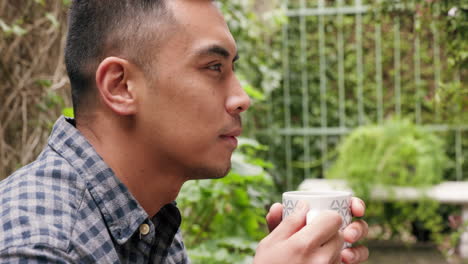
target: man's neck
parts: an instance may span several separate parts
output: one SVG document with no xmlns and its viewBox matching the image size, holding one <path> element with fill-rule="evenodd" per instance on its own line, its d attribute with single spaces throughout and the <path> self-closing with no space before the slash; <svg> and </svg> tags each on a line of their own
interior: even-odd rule
<svg viewBox="0 0 468 264">
<path fill-rule="evenodd" d="M 163 206 L 175 200 L 185 180 L 174 166 L 160 160 L 155 160 L 152 155 L 146 155 L 148 151 L 145 144 L 133 139 L 137 138 L 137 135 L 132 135 L 131 131 L 124 130 L 109 119 L 100 117 L 99 126 L 94 121 L 92 126 L 81 122 L 77 122 L 77 128 L 87 139 L 120 180 L 125 184 L 132 194 L 150 217 L 154 216 Z"/>
</svg>

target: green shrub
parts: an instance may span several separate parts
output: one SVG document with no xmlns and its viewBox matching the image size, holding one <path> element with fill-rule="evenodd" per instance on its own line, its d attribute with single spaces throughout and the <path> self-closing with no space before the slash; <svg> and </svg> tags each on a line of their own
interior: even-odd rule
<svg viewBox="0 0 468 264">
<path fill-rule="evenodd" d="M 368 206 L 366 220 L 374 229 L 373 238 L 386 239 L 397 239 L 406 242 L 414 242 L 421 232 L 427 233 L 431 237 L 420 236 L 419 239 L 431 239 L 436 242 L 443 242 L 444 221 L 441 214 L 444 209 L 437 202 L 424 197 L 418 203 L 403 201 L 384 202 L 372 200 L 370 196 L 371 190 L 377 186 L 385 188 L 391 186 L 408 186 L 424 188 L 439 183 L 443 180 L 443 174 L 449 162 L 444 152 L 444 143 L 441 138 L 407 120 L 388 120 L 382 126 L 372 125 L 358 128 L 347 137 L 338 148 L 338 157 L 333 167 L 328 171 L 327 178 L 339 178 L 346 179 L 351 188 L 355 191 L 355 195 L 364 199 Z"/>
<path fill-rule="evenodd" d="M 444 152 L 444 143 L 441 138 L 406 120 L 390 120 L 381 125 L 371 125 L 358 128 L 346 138 L 338 150 L 338 158 L 334 166 L 330 169 L 327 177 L 334 178 L 345 178 L 358 195 L 368 199 L 371 188 L 378 184 L 386 185 L 423 187 L 433 185 L 441 182 L 448 160 Z"/>
<path fill-rule="evenodd" d="M 243 138 L 240 142 L 240 150 L 233 154 L 231 172 L 225 177 L 221 179 L 209 180 L 190 181 L 185 184 L 179 195 L 178 202 L 181 209 L 183 221 L 181 227 L 188 252 L 193 263 L 201 263 L 205 264 L 214 263 L 240 263 L 252 261 L 257 243 L 261 239 L 267 234 L 267 230 L 265 221 L 266 209 L 271 202 L 272 179 L 263 169 L 269 165 L 262 160 L 253 158 L 256 152 L 263 148 L 254 141 Z"/>
</svg>

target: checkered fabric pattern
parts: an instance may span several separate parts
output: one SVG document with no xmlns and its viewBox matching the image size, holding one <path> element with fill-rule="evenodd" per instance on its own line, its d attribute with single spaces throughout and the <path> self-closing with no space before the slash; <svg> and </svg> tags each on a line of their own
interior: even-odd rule
<svg viewBox="0 0 468 264">
<path fill-rule="evenodd" d="M 0 263 L 128 263 L 163 263 L 174 264 L 190 263 L 179 230 L 181 217 L 175 203 L 167 204 L 151 219 L 123 184 L 119 180 L 96 152 L 85 138 L 73 125 L 73 121 L 61 117 L 55 124 L 47 146 L 36 161 L 22 168 L 0 183 Z M 140 233 L 139 228 L 143 224 L 149 225 L 149 234 Z"/>
</svg>

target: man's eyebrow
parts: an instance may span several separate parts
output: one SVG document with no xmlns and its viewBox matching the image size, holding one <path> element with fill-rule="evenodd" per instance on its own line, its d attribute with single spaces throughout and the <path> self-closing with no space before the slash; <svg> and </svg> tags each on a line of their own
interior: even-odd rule
<svg viewBox="0 0 468 264">
<path fill-rule="evenodd" d="M 225 48 L 221 46 L 215 44 L 202 49 L 195 53 L 199 56 L 210 55 L 215 55 L 220 56 L 227 59 L 228 58 L 231 56 L 230 52 Z M 237 52 L 235 56 L 233 59 L 233 61 L 235 61 L 239 59 L 239 56 Z"/>
</svg>

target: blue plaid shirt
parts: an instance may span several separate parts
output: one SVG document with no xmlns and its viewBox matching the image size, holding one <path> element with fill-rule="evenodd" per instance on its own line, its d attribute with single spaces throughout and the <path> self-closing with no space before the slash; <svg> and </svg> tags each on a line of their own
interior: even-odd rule
<svg viewBox="0 0 468 264">
<path fill-rule="evenodd" d="M 183 242 L 179 232 L 181 217 L 175 203 L 167 204 L 152 218 L 144 211 L 126 187 L 122 184 L 81 133 L 73 126 L 72 121 L 61 117 L 55 124 L 47 146 L 36 161 L 22 168 L 0 183 L 0 263 L 169 263 L 189 263 Z"/>
</svg>

